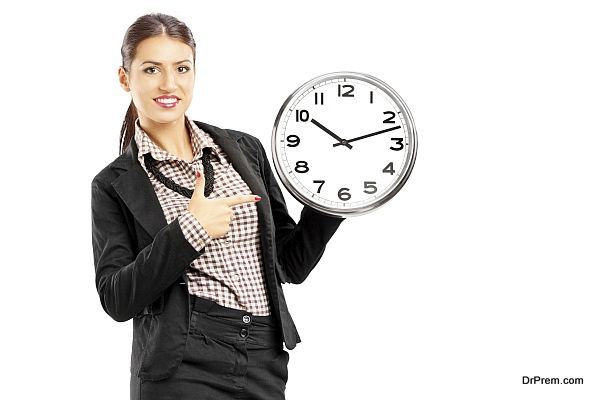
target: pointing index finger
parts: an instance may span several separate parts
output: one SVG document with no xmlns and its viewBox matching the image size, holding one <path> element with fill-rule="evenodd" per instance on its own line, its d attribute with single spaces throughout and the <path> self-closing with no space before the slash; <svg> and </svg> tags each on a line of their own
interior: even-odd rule
<svg viewBox="0 0 600 400">
<path fill-rule="evenodd" d="M 256 195 L 239 195 L 235 196 L 232 196 L 224 199 L 226 204 L 229 206 L 232 206 L 245 203 L 253 203 L 258 201 L 262 198 L 261 197 Z"/>
</svg>

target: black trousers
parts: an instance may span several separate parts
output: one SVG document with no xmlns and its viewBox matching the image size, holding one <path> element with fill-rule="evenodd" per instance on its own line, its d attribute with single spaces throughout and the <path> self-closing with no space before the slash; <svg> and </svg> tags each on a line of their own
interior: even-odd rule
<svg viewBox="0 0 600 400">
<path fill-rule="evenodd" d="M 172 377 L 158 381 L 143 381 L 132 375 L 130 389 L 131 400 L 167 400 L 172 399 L 183 400 L 242 399 L 281 400 L 286 398 L 284 392 L 288 377 L 289 354 L 284 348 L 272 316 L 255 316 L 244 311 L 221 306 L 214 302 L 194 296 L 195 302 L 191 320 L 190 333 L 182 362 Z"/>
</svg>

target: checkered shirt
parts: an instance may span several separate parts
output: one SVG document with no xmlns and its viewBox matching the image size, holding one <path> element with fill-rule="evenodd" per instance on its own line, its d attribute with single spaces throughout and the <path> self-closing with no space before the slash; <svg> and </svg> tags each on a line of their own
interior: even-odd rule
<svg viewBox="0 0 600 400">
<path fill-rule="evenodd" d="M 143 158 L 144 154 L 150 152 L 153 158 L 160 162 L 156 165 L 164 175 L 182 186 L 193 190 L 195 186 L 195 173 L 198 169 L 204 174 L 201 157 L 203 147 L 212 147 L 211 162 L 214 172 L 214 188 L 208 198 L 223 197 L 253 193 L 233 167 L 224 151 L 216 144 L 210 136 L 185 116 L 186 129 L 191 135 L 191 142 L 194 156 L 192 162 L 187 162 L 159 147 L 139 125 L 139 119 L 136 119 L 134 139 L 138 147 L 138 160 L 148 175 L 162 207 L 168 224 L 177 217 L 185 237 L 198 252 L 204 247 L 205 251 L 189 265 L 186 271 L 189 281 L 188 290 L 190 294 L 212 300 L 223 306 L 247 311 L 255 315 L 267 315 L 271 313 L 265 282 L 258 223 L 257 207 L 255 203 L 246 203 L 233 206 L 234 214 L 231 221 L 230 230 L 225 237 L 211 238 L 196 218 L 187 209 L 190 199 L 166 187 L 160 182 L 146 169 Z"/>
</svg>

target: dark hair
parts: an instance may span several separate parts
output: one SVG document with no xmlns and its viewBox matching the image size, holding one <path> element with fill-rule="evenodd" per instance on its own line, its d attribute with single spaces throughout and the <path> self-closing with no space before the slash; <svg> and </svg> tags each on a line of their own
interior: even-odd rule
<svg viewBox="0 0 600 400">
<path fill-rule="evenodd" d="M 127 30 L 124 37 L 121 49 L 122 63 L 122 67 L 129 73 L 132 61 L 135 57 L 138 45 L 144 40 L 151 37 L 164 35 L 182 42 L 192 48 L 194 65 L 196 54 L 196 45 L 191 30 L 180 20 L 172 16 L 159 13 L 153 13 L 144 15 L 138 18 Z M 135 106 L 132 100 L 126 113 L 121 130 L 119 154 L 122 154 L 129 145 L 134 135 L 135 131 L 134 123 L 138 116 Z"/>
</svg>

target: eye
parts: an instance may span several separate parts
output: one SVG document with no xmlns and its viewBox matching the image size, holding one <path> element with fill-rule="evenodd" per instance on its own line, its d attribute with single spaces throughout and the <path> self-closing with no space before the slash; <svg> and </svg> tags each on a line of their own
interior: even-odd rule
<svg viewBox="0 0 600 400">
<path fill-rule="evenodd" d="M 152 66 L 145 69 L 144 68 L 144 72 L 151 74 L 157 74 L 154 72 L 150 72 L 153 71 L 158 71 L 157 67 Z M 178 72 L 185 73 L 192 69 L 191 68 L 187 66 L 180 66 L 176 68 L 180 71 Z M 183 67 L 183 71 L 181 70 Z"/>
</svg>

